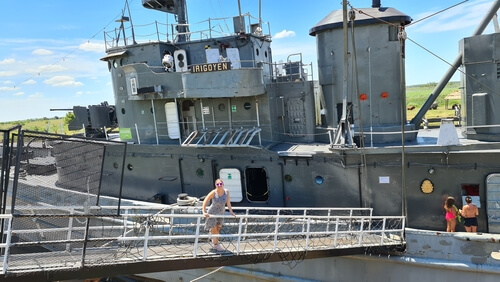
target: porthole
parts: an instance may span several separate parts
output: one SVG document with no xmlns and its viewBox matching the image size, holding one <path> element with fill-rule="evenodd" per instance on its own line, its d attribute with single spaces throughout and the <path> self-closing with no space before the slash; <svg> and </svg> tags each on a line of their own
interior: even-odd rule
<svg viewBox="0 0 500 282">
<path fill-rule="evenodd" d="M 259 56 L 259 49 L 256 49 L 256 55 Z"/>
<path fill-rule="evenodd" d="M 122 114 L 125 114 L 126 111 L 125 108 L 122 108 L 121 111 Z"/>
<path fill-rule="evenodd" d="M 199 167 L 196 171 L 196 175 L 201 178 L 202 177 L 204 176 L 204 170 L 200 168 Z"/>
<path fill-rule="evenodd" d="M 267 59 L 268 55 L 267 51 L 265 51 L 265 52 L 265 56 Z"/>
<path fill-rule="evenodd" d="M 222 103 L 218 105 L 218 109 L 221 111 L 224 111 L 225 109 L 225 105 Z"/>
<path fill-rule="evenodd" d="M 321 176 L 316 176 L 315 179 L 315 183 L 319 185 L 323 184 L 324 180 L 325 179 Z"/>
<path fill-rule="evenodd" d="M 115 60 L 113 60 L 113 67 L 116 69 L 118 66 L 118 62 Z"/>
<path fill-rule="evenodd" d="M 113 165 L 113 166 L 116 170 L 119 166 L 117 162 L 114 162 Z"/>
<path fill-rule="evenodd" d="M 292 180 L 292 176 L 288 174 L 284 176 L 284 180 L 287 182 L 291 182 Z"/>
<path fill-rule="evenodd" d="M 251 104 L 249 102 L 245 102 L 247 103 L 244 103 L 244 109 L 249 110 L 251 109 Z"/>
<path fill-rule="evenodd" d="M 128 164 L 127 166 L 128 170 L 132 171 L 133 169 L 133 165 L 132 164 Z"/>
</svg>

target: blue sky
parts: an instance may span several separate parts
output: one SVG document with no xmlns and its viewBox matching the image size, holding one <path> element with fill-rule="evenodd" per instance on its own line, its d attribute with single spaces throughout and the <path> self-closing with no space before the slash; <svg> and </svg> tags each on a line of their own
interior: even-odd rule
<svg viewBox="0 0 500 282">
<path fill-rule="evenodd" d="M 112 31 L 119 26 L 115 21 L 121 14 L 125 0 L 97 0 L 75 1 L 49 0 L 25 0 L 23 1 L 0 1 L 0 122 L 46 117 L 64 116 L 66 112 L 50 112 L 51 108 L 70 108 L 74 105 L 86 106 L 106 101 L 114 105 L 110 76 L 106 63 L 98 60 L 105 55 L 103 30 Z M 302 53 L 304 62 L 316 64 L 315 38 L 308 35 L 310 29 L 333 10 L 342 9 L 340 0 L 262 0 L 262 19 L 268 22 L 273 39 L 272 47 L 275 61 L 285 60 L 289 54 Z M 460 5 L 407 28 L 407 36 L 451 63 L 457 55 L 459 40 L 472 34 L 485 13 L 492 6 L 493 0 L 470 0 Z M 407 85 L 438 82 L 449 66 L 411 42 L 407 42 L 406 77 Z M 237 0 L 187 0 L 190 23 L 196 23 L 209 18 L 219 18 L 237 15 L 238 9 Z M 417 20 L 463 1 L 459 0 L 420 1 L 382 0 L 382 6 L 395 8 Z M 164 24 L 168 17 L 163 13 L 143 8 L 140 0 L 129 0 L 132 19 L 135 26 L 152 23 L 156 20 Z M 242 12 L 258 16 L 258 0 L 241 0 Z M 371 7 L 372 0 L 350 0 L 350 4 L 356 8 Z M 491 22 L 485 33 L 494 32 Z M 173 23 L 173 17 L 168 16 L 169 23 Z"/>
</svg>

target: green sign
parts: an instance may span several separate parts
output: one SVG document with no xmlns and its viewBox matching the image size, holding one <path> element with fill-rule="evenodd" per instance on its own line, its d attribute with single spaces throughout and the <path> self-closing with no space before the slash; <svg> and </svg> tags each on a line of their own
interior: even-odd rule
<svg viewBox="0 0 500 282">
<path fill-rule="evenodd" d="M 132 140 L 132 132 L 130 128 L 120 128 L 119 131 L 120 139 L 125 141 L 126 140 Z"/>
<path fill-rule="evenodd" d="M 236 112 L 236 105 L 232 105 L 231 108 L 232 112 Z"/>
</svg>

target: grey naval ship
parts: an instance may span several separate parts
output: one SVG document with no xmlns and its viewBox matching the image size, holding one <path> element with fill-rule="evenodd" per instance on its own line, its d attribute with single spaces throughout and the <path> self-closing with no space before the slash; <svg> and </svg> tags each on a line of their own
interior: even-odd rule
<svg viewBox="0 0 500 282">
<path fill-rule="evenodd" d="M 114 91 L 115 104 L 73 108 L 77 119 L 70 125 L 74 130 L 86 125 L 87 137 L 118 125 L 120 140 L 127 142 L 126 157 L 122 162 L 123 150 L 113 145 L 106 149 L 100 182 L 100 193 L 106 196 L 168 204 L 205 196 L 217 178 L 222 178 L 230 192 L 233 206 L 274 207 L 371 207 L 376 215 L 404 215 L 407 219 L 407 253 L 400 256 L 381 257 L 357 256 L 304 261 L 294 269 L 282 270 L 275 264 L 252 265 L 250 270 L 238 270 L 241 276 L 251 273 L 280 280 L 276 273 L 289 273 L 288 278 L 341 281 L 398 281 L 404 276 L 406 281 L 464 278 L 498 281 L 500 269 L 497 253 L 500 249 L 500 113 L 497 106 L 500 101 L 500 33 L 482 34 L 500 7 L 500 1 L 494 1 L 472 35 L 459 41 L 457 57 L 415 117 L 409 120 L 406 113 L 405 56 L 405 27 L 413 21 L 409 15 L 373 0 L 369 8 L 348 8 L 345 0 L 341 9 L 328 14 L 308 31 L 316 40 L 318 81 L 313 79 L 314 67 L 303 62 L 301 54 L 290 54 L 286 62 L 274 62 L 269 25 L 260 18 L 241 13 L 232 18 L 233 30 L 226 34 L 215 33 L 210 19 L 205 30 L 193 30 L 188 21 L 186 0 L 141 0 L 145 8 L 174 15 L 177 22 L 168 26 L 167 36 L 158 31 L 149 40 L 139 41 L 139 29 L 122 20 L 117 31 L 105 33 L 106 53 L 101 60 L 108 64 Z M 426 113 L 457 70 L 461 73 L 461 104 L 454 118 L 442 120 L 439 129 L 429 130 L 422 125 Z M 478 234 L 446 233 L 443 204 L 447 196 L 453 196 L 461 208 L 466 195 L 479 207 Z M 448 238 L 474 245 L 470 249 L 446 246 L 442 241 Z M 64 177 L 74 166 L 58 167 L 58 176 Z M 122 189 L 113 189 L 119 181 Z M 462 224 L 457 231 L 464 231 Z"/>
</svg>

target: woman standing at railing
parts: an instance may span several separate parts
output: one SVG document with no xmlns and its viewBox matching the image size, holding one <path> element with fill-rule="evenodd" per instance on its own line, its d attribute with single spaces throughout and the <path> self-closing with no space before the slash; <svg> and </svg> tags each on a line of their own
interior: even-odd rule
<svg viewBox="0 0 500 282">
<path fill-rule="evenodd" d="M 230 197 L 228 189 L 224 189 L 224 182 L 220 179 L 215 180 L 215 189 L 208 193 L 203 202 L 202 209 L 203 214 L 207 219 L 205 225 L 205 230 L 210 230 L 212 237 L 213 248 L 217 251 L 224 251 L 224 248 L 219 244 L 219 240 L 218 235 L 222 226 L 223 222 L 223 218 L 211 218 L 210 215 L 223 215 L 225 211 L 226 204 L 231 214 L 235 217 L 230 201 Z M 206 210 L 206 206 L 211 199 L 212 201 L 207 213 Z"/>
</svg>

